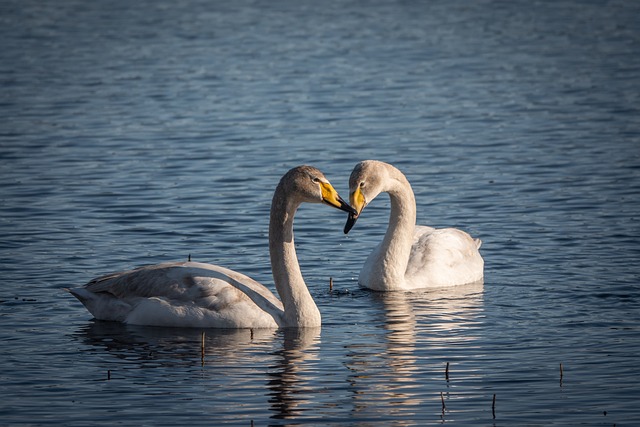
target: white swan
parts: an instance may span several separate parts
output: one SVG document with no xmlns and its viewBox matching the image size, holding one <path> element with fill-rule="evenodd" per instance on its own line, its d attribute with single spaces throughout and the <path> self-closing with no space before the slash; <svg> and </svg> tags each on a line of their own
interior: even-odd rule
<svg viewBox="0 0 640 427">
<path fill-rule="evenodd" d="M 359 284 L 364 287 L 379 291 L 408 290 L 423 288 L 443 287 L 473 283 L 483 279 L 484 262 L 478 250 L 481 244 L 480 239 L 474 239 L 465 232 L 454 228 L 436 229 L 429 227 L 416 225 L 416 205 L 413 191 L 406 177 L 396 168 L 389 164 L 373 160 L 367 160 L 357 164 L 353 170 L 349 180 L 350 203 L 357 213 L 349 215 L 344 231 L 348 233 L 366 205 L 382 192 L 390 193 L 391 209 L 388 228 L 383 240 L 368 257 L 359 275 Z"/>
<path fill-rule="evenodd" d="M 281 302 L 264 286 L 243 274 L 215 265 L 193 262 L 168 263 L 142 267 L 134 270 L 110 274 L 93 280 L 83 287 L 68 290 L 80 300 L 96 319 L 124 322 L 130 324 L 158 326 L 231 328 L 317 327 L 321 325 L 320 313 L 307 288 L 300 270 L 294 245 L 293 226 L 294 214 L 302 202 L 326 204 L 351 213 L 355 212 L 340 196 L 321 172 L 311 166 L 299 166 L 286 173 L 279 182 L 273 197 L 270 214 L 269 245 L 273 277 Z"/>
</svg>

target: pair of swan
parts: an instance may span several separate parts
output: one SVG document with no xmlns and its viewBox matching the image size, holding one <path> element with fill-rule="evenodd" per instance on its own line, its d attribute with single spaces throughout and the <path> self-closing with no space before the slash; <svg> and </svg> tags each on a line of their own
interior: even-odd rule
<svg viewBox="0 0 640 427">
<path fill-rule="evenodd" d="M 479 242 L 460 230 L 415 226 L 416 208 L 412 190 L 404 175 L 391 165 L 376 161 L 363 161 L 355 167 L 350 178 L 350 207 L 339 195 L 319 169 L 308 166 L 300 166 L 292 169 L 283 176 L 275 190 L 270 211 L 269 246 L 273 278 L 280 300 L 263 285 L 243 274 L 215 265 L 193 262 L 165 263 L 107 275 L 93 280 L 83 287 L 68 290 L 80 300 L 96 319 L 122 322 L 140 325 L 221 328 L 252 328 L 317 327 L 321 325 L 320 313 L 302 277 L 294 246 L 293 223 L 295 213 L 302 203 L 323 203 L 349 213 L 345 233 L 351 229 L 364 208 L 381 192 L 388 192 L 391 199 L 390 224 L 383 241 L 367 259 L 359 277 L 359 285 L 376 290 L 393 290 L 456 285 L 482 280 L 483 261 L 478 252 Z"/>
</svg>

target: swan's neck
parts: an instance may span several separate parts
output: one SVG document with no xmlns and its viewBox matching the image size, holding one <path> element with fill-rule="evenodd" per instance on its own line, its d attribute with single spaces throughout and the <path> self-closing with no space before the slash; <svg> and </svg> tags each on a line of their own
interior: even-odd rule
<svg viewBox="0 0 640 427">
<path fill-rule="evenodd" d="M 381 246 L 378 265 L 380 269 L 378 275 L 385 284 L 385 289 L 396 285 L 400 287 L 404 281 L 411 250 L 416 221 L 416 207 L 415 198 L 411 187 L 405 176 L 391 177 L 384 189 L 390 195 L 391 209 L 388 227 Z"/>
<path fill-rule="evenodd" d="M 276 288 L 284 307 L 283 327 L 316 327 L 321 325 L 320 313 L 304 281 L 299 265 L 294 245 L 293 225 L 295 213 L 301 202 L 290 200 L 283 188 L 278 186 L 274 195 L 271 208 L 269 235 L 269 246 L 272 271 Z"/>
</svg>

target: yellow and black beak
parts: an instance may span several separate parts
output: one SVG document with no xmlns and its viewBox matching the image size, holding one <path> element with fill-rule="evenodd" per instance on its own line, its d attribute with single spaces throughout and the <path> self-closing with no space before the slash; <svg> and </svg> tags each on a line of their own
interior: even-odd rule
<svg viewBox="0 0 640 427">
<path fill-rule="evenodd" d="M 346 234 L 352 229 L 356 222 L 360 214 L 366 205 L 366 200 L 359 186 L 355 191 L 350 194 L 350 202 L 352 207 L 354 208 L 354 212 L 350 212 L 346 223 L 344 229 L 344 233 Z"/>
<path fill-rule="evenodd" d="M 351 215 L 356 213 L 355 209 L 352 208 L 349 204 L 344 201 L 330 183 L 326 182 L 320 182 L 321 189 L 322 195 L 322 201 L 327 204 L 331 206 L 349 213 Z"/>
</svg>

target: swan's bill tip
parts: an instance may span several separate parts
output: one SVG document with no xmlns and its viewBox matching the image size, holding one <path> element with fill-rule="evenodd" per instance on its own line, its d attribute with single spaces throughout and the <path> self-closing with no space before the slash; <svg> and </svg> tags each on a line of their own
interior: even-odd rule
<svg viewBox="0 0 640 427">
<path fill-rule="evenodd" d="M 358 214 L 350 213 L 347 219 L 347 221 L 344 228 L 344 234 L 348 234 L 355 224 L 358 218 Z"/>
</svg>

